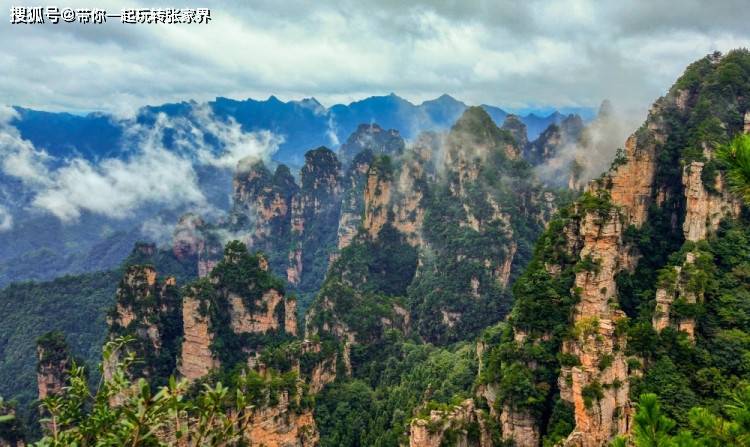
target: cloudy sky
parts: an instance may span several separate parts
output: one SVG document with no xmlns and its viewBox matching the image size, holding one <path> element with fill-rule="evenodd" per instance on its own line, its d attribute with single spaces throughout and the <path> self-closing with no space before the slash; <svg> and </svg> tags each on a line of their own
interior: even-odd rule
<svg viewBox="0 0 750 447">
<path fill-rule="evenodd" d="M 372 2 L 342 1 L 257 0 L 244 2 L 181 0 L 160 6 L 203 7 L 211 4 L 213 20 L 209 25 L 124 25 L 117 22 L 100 25 L 11 25 L 9 21 L 10 1 L 0 0 L 0 103 L 44 109 L 78 111 L 103 110 L 127 114 L 142 105 L 189 99 L 210 100 L 217 96 L 265 98 L 272 93 L 285 100 L 314 96 L 326 105 L 394 92 L 416 102 L 448 93 L 470 104 L 488 103 L 514 109 L 532 106 L 596 106 L 606 96 L 622 107 L 644 109 L 670 86 L 688 63 L 712 51 L 750 45 L 747 0 L 684 1 L 499 1 L 439 0 L 408 3 L 395 0 Z M 52 3 L 60 7 L 99 7 L 114 11 L 147 3 L 76 0 Z"/>
</svg>

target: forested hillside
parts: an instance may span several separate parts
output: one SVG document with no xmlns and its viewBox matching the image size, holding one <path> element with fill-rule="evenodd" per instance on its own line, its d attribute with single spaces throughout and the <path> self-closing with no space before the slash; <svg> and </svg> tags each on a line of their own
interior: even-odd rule
<svg viewBox="0 0 750 447">
<path fill-rule="evenodd" d="M 117 272 L 64 278 L 44 284 L 13 284 L 0 297 L 15 333 L 60 329 L 37 340 L 38 384 L 45 445 L 88 445 L 105 440 L 112 445 L 408 446 L 693 446 L 748 445 L 750 281 L 750 51 L 736 50 L 724 55 L 716 53 L 692 63 L 612 158 L 609 169 L 578 192 L 584 170 L 575 158 L 560 168 L 557 183 L 538 180 L 541 165 L 571 144 L 594 149 L 593 132 L 611 118 L 606 103 L 596 122 L 583 129 L 572 116 L 529 142 L 524 126 L 512 116 L 499 128 L 483 108 L 469 106 L 445 134 L 428 132 L 406 143 L 395 129 L 361 125 L 338 154 L 324 147 L 308 151 L 298 180 L 285 165 L 242 164 L 235 175 L 232 211 L 215 222 L 193 214 L 183 216 L 168 250 L 140 243 Z M 26 374 L 0 390 L 26 404 L 33 399 L 33 338 L 18 340 L 8 337 L 0 348 L 17 356 L 2 374 Z M 0 441 L 34 436 L 15 413 L 24 410 L 0 401 Z M 83 356 L 90 365 L 103 342 L 102 382 L 91 395 L 86 374 L 69 356 Z M 76 321 L 83 317 L 101 323 L 86 333 Z"/>
</svg>

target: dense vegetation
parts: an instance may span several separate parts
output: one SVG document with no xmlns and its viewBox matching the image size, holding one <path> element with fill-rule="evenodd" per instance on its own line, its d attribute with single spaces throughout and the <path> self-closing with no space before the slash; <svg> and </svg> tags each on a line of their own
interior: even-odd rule
<svg viewBox="0 0 750 447">
<path fill-rule="evenodd" d="M 157 250 L 150 244 L 138 244 L 118 270 L 65 276 L 46 283 L 25 282 L 12 284 L 0 291 L 0 349 L 0 394 L 7 399 L 17 401 L 20 417 L 29 417 L 29 406 L 37 397 L 35 372 L 36 364 L 35 343 L 37 338 L 50 331 L 56 330 L 65 333 L 72 355 L 89 368 L 92 382 L 99 376 L 95 366 L 101 357 L 101 349 L 107 331 L 106 318 L 115 301 L 115 292 L 125 269 L 129 266 L 139 264 L 156 265 L 161 273 L 170 274 L 181 279 L 194 277 L 194 266 L 180 264 L 169 251 Z"/>
<path fill-rule="evenodd" d="M 198 386 L 171 378 L 166 385 L 154 390 L 144 378 L 130 381 L 130 369 L 137 360 L 132 354 L 124 356 L 126 345 L 133 339 L 119 338 L 107 343 L 103 351 L 103 360 L 110 365 L 112 376 L 100 382 L 93 393 L 89 387 L 83 367 L 73 367 L 67 379 L 69 385 L 61 395 L 51 396 L 40 402 L 47 417 L 42 420 L 46 428 L 44 437 L 35 445 L 43 446 L 102 445 L 164 446 L 180 443 L 187 445 L 210 445 L 215 446 L 240 445 L 243 429 L 249 425 L 252 405 L 262 405 L 278 393 L 280 382 L 274 377 L 262 378 L 256 374 L 236 375 L 229 387 L 216 383 L 205 382 Z M 119 404 L 113 405 L 113 398 Z"/>
<path fill-rule="evenodd" d="M 743 198 L 747 190 L 746 161 L 750 155 L 747 136 L 741 135 L 742 121 L 740 110 L 747 110 L 750 91 L 750 53 L 742 50 L 729 53 L 716 62 L 716 56 L 710 56 L 691 65 L 674 86 L 678 89 L 688 89 L 695 98 L 695 105 L 687 115 L 673 107 L 663 110 L 664 118 L 671 131 L 661 150 L 656 172 L 663 185 L 676 193 L 660 207 L 651 207 L 647 224 L 639 230 L 631 230 L 629 236 L 643 256 L 635 273 L 618 277 L 618 288 L 623 309 L 629 314 L 628 343 L 630 352 L 644 359 L 646 365 L 644 378 L 633 382 L 632 398 L 648 392 L 659 394 L 664 412 L 681 428 L 687 427 L 692 406 L 699 405 L 718 413 L 731 401 L 733 392 L 744 383 L 750 373 L 743 360 L 750 354 L 747 314 L 749 293 L 746 271 L 750 268 L 750 223 L 746 210 L 736 219 L 725 219 L 716 232 L 698 243 L 685 242 L 680 228 L 675 229 L 670 223 L 676 213 L 682 219 L 685 207 L 680 167 L 694 161 L 705 162 L 703 179 L 707 189 L 713 190 L 716 172 L 725 172 L 731 191 Z M 698 297 L 694 304 L 681 297 L 674 302 L 672 320 L 690 319 L 695 321 L 696 331 L 694 344 L 685 334 L 670 327 L 657 334 L 650 323 L 655 311 L 654 295 L 657 288 L 673 290 L 677 282 L 683 285 L 684 293 Z M 705 160 L 703 146 L 711 147 L 719 155 L 718 160 Z M 675 269 L 678 265 L 682 270 L 678 277 Z M 687 262 L 688 255 L 695 261 Z"/>
<path fill-rule="evenodd" d="M 307 321 L 308 329 L 330 343 L 344 333 L 353 334 L 355 342 L 351 347 L 352 376 L 328 386 L 316 399 L 316 417 L 323 445 L 364 445 L 395 446 L 403 442 L 413 415 L 428 415 L 431 409 L 447 409 L 472 396 L 477 380 L 477 362 L 472 341 L 482 329 L 502 319 L 511 307 L 510 289 L 503 286 L 500 275 L 505 261 L 512 256 L 508 279 L 511 284 L 531 256 L 532 243 L 540 232 L 545 211 L 540 200 L 542 190 L 533 181 L 529 164 L 510 155 L 517 149 L 512 133 L 497 128 L 483 110 L 471 108 L 453 128 L 443 149 L 452 160 L 442 169 L 427 165 L 417 171 L 424 175 L 415 179 L 423 198 L 419 204 L 425 213 L 420 246 L 412 247 L 392 223 L 394 218 L 389 210 L 377 210 L 388 217 L 376 237 L 362 230 L 332 265 Z M 372 158 L 368 174 L 386 185 L 409 167 L 382 156 Z M 559 229 L 548 237 L 561 237 Z"/>
<path fill-rule="evenodd" d="M 577 356 L 560 352 L 565 339 L 596 332 L 599 322 L 594 318 L 571 325 L 571 313 L 580 296 L 574 281 L 576 273 L 597 271 L 601 265 L 590 256 L 582 257 L 578 229 L 586 213 L 604 219 L 624 218 L 612 202 L 603 176 L 598 190 L 582 194 L 574 204 L 562 206 L 531 249 L 549 213 L 540 201 L 544 190 L 532 181 L 529 164 L 510 155 L 518 146 L 511 133 L 496 127 L 481 109 L 471 108 L 447 136 L 446 157 L 453 162 L 433 178 L 419 178 L 424 213 L 423 244 L 415 247 L 395 226 L 393 212 L 385 209 L 386 221 L 375 236 L 362 229 L 328 268 L 340 209 L 324 206 L 338 193 L 317 189 L 321 178 L 339 182 L 340 166 L 332 152 L 324 148 L 308 152 L 308 163 L 302 173 L 302 202 L 317 204 L 304 210 L 305 233 L 282 232 L 289 245 L 271 255 L 272 266 L 284 264 L 283 253 L 301 247 L 307 267 L 300 290 L 317 290 L 319 280 L 328 269 L 307 320 L 308 341 L 279 330 L 262 334 L 234 333 L 227 296 L 237 293 L 248 310 L 256 310 L 258 297 L 272 288 L 284 292 L 284 283 L 261 267 L 263 254 L 250 254 L 244 244 L 232 241 L 210 276 L 187 285 L 180 294 L 200 300 L 214 335 L 211 347 L 223 366 L 191 386 L 168 378 L 174 372 L 177 340 L 174 336 L 164 351 L 169 360 L 154 357 L 134 340 L 135 349 L 124 349 L 125 338 L 106 345 L 105 358 L 121 348 L 130 353 L 113 376 L 91 394 L 82 368 L 72 368 L 68 391 L 43 403 L 54 424 L 42 445 L 86 444 L 98 439 L 110 444 L 158 445 L 160 429 L 199 443 L 233 444 L 247 422 L 247 405 L 262 407 L 276 404 L 282 392 L 290 396 L 293 408 L 313 406 L 322 446 L 362 445 L 393 446 L 405 444 L 411 420 L 474 398 L 483 415 L 508 408 L 538 423 L 544 447 L 560 442 L 574 429 L 573 407 L 559 397 L 560 368 L 581 365 Z M 647 123 L 635 134 L 639 144 L 657 148 L 655 197 L 644 225 L 625 229 L 624 244 L 638 254 L 638 266 L 617 276 L 617 305 L 628 316 L 616 322 L 615 334 L 627 337 L 627 357 L 641 373 L 630 378 L 631 401 L 640 399 L 630 440 L 616 439 L 614 445 L 659 446 L 750 445 L 750 214 L 745 206 L 739 216 L 726 218 L 704 241 L 686 242 L 681 225 L 686 213 L 684 174 L 695 161 L 701 168 L 705 189 L 717 194 L 716 175 L 724 172 L 731 193 L 747 201 L 750 197 L 750 137 L 742 136 L 742 113 L 750 108 L 750 52 L 737 51 L 720 58 L 715 54 L 690 66 L 652 117 L 666 136 L 657 140 Z M 105 276 L 64 278 L 45 285 L 19 284 L 4 290 L 1 303 L 64 301 L 80 316 L 80 300 L 91 300 L 89 313 L 110 302 L 96 278 L 113 280 Z M 336 357 L 336 380 L 312 397 L 295 372 L 296 360 L 304 378 L 322 361 Z M 402 168 L 393 158 L 364 152 L 362 158 L 379 181 L 394 182 Z M 129 263 L 155 261 L 189 279 L 193 273 L 166 254 L 142 247 L 129 258 Z M 654 330 L 657 288 L 674 296 L 668 328 Z M 7 405 L 0 402 L 0 435 L 11 436 L 19 428 Z M 259 171 L 271 187 L 288 192 L 290 172 Z M 594 380 L 581 391 L 584 406 L 603 396 L 603 385 Z M 156 295 L 155 308 L 169 308 L 180 300 L 175 289 L 172 295 Z M 247 368 L 248 356 L 256 353 L 269 371 L 264 375 Z M 71 334 L 74 354 L 86 343 L 79 328 L 64 328 Z M 501 283 L 498 272 L 513 251 L 507 286 Z M 478 394 L 491 388 L 498 393 L 492 410 Z M 135 354 L 142 358 L 150 376 L 162 381 L 129 379 L 144 374 L 144 366 L 133 363 Z M 0 353 L 23 345 L 0 336 Z M 3 384 L 4 390 L 30 389 L 30 382 Z M 177 333 L 169 321 L 157 321 L 162 334 Z M 605 370 L 613 361 L 612 354 L 599 358 L 598 369 Z M 487 425 L 493 440 L 499 441 L 498 420 Z M 694 335 L 675 328 L 685 322 L 695 322 Z M 81 298 L 81 281 L 91 281 L 91 295 Z M 362 177 L 353 179 L 352 194 L 362 193 Z M 121 406 L 108 405 L 113 396 L 125 397 Z M 620 152 L 613 169 L 628 161 Z M 348 211 L 365 211 L 356 200 Z M 47 336 L 46 342 L 57 346 L 59 337 Z M 35 323 L 34 317 L 22 315 L 23 324 Z M 22 364 L 16 371 L 32 380 Z M 96 352 L 81 353 L 89 363 Z M 115 330 L 110 335 L 139 335 Z M 27 404 L 34 396 L 18 394 Z M 474 437 L 479 427 L 466 427 Z M 477 335 L 482 355 L 477 359 Z M 282 311 L 273 316 L 284 322 Z"/>
<path fill-rule="evenodd" d="M 279 278 L 259 267 L 261 254 L 250 254 L 244 244 L 238 241 L 232 241 L 226 245 L 223 258 L 213 270 L 209 278 L 203 278 L 186 286 L 183 290 L 182 295 L 196 298 L 202 302 L 200 311 L 207 313 L 214 335 L 211 348 L 219 360 L 224 370 L 232 370 L 237 364 L 246 364 L 249 351 L 258 351 L 262 349 L 273 349 L 289 341 L 294 338 L 284 332 L 284 302 L 277 305 L 276 309 L 282 313 L 274 315 L 280 325 L 279 331 L 268 331 L 264 334 L 246 333 L 237 334 L 232 330 L 229 301 L 228 297 L 229 293 L 237 294 L 242 300 L 247 312 L 257 311 L 258 301 L 268 290 L 273 289 L 282 294 L 284 293 L 284 284 Z"/>
<path fill-rule="evenodd" d="M 73 354 L 89 365 L 97 365 L 106 331 L 105 317 L 114 300 L 114 294 L 120 276 L 115 272 L 62 277 L 47 283 L 22 283 L 12 284 L 0 292 L 0 344 L 0 394 L 7 399 L 17 400 L 22 411 L 36 398 L 36 339 L 52 329 L 66 333 Z"/>
<path fill-rule="evenodd" d="M 530 164 L 509 155 L 518 149 L 512 134 L 495 126 L 488 115 L 478 108 L 469 108 L 447 135 L 445 151 L 448 159 L 444 174 L 430 187 L 424 200 L 425 214 L 423 229 L 424 244 L 419 274 L 409 288 L 409 300 L 417 331 L 424 339 L 436 343 L 447 343 L 474 338 L 483 328 L 500 320 L 510 309 L 512 298 L 502 276 L 507 273 L 509 285 L 530 259 L 533 243 L 541 232 L 543 223 L 539 217 L 546 215 L 541 203 L 541 188 L 534 182 Z M 457 315 L 457 320 L 446 324 L 451 314 Z M 512 265 L 504 264 L 512 257 Z"/>
<path fill-rule="evenodd" d="M 677 429 L 677 424 L 663 412 L 657 394 L 641 394 L 637 409 L 632 436 L 628 437 L 620 437 L 612 443 L 612 447 L 626 447 L 629 442 L 636 447 L 711 447 L 728 446 L 745 447 L 750 445 L 750 427 L 747 422 L 750 418 L 750 388 L 744 386 L 732 394 L 732 401 L 723 407 L 721 414 L 701 407 L 695 407 L 690 411 L 688 428 Z"/>
<path fill-rule="evenodd" d="M 572 410 L 557 398 L 557 380 L 561 363 L 571 361 L 558 355 L 564 337 L 568 335 L 570 313 L 577 300 L 577 296 L 571 292 L 576 268 L 582 268 L 582 262 L 576 262 L 575 255 L 567 244 L 565 229 L 570 226 L 575 226 L 580 218 L 581 207 L 569 206 L 561 210 L 557 218 L 551 221 L 547 229 L 538 240 L 533 257 L 525 271 L 513 285 L 514 305 L 508 322 L 486 330 L 481 340 L 490 348 L 483 358 L 483 373 L 479 378 L 480 383 L 499 385 L 500 394 L 496 403 L 498 412 L 504 403 L 517 410 L 528 413 L 538 420 L 551 443 L 567 435 L 572 427 Z M 520 348 L 516 343 L 516 336 L 520 336 Z M 535 364 L 535 368 L 528 368 L 528 364 Z"/>
<path fill-rule="evenodd" d="M 316 418 L 321 434 L 321 446 L 367 445 L 372 446 L 396 446 L 408 440 L 406 436 L 411 419 L 417 413 L 447 407 L 471 396 L 471 391 L 476 375 L 476 359 L 473 344 L 460 344 L 448 349 L 401 340 L 397 334 L 391 334 L 385 341 L 374 346 L 362 349 L 372 356 L 375 350 L 385 350 L 377 354 L 377 362 L 370 362 L 356 369 L 353 379 L 335 383 L 324 390 L 322 394 L 316 397 Z"/>
</svg>

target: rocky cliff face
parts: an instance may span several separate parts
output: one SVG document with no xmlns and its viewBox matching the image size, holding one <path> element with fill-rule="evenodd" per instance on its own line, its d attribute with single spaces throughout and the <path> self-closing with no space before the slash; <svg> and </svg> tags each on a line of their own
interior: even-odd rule
<svg viewBox="0 0 750 447">
<path fill-rule="evenodd" d="M 655 106 L 640 134 L 631 136 L 626 143 L 625 160 L 617 165 L 604 177 L 590 184 L 584 200 L 579 203 L 580 225 L 572 234 L 578 240 L 568 242 L 581 247 L 577 255 L 579 264 L 575 275 L 573 292 L 580 298 L 572 313 L 572 336 L 562 341 L 562 354 L 576 360 L 575 365 L 562 367 L 558 382 L 561 398 L 571 403 L 574 409 L 575 427 L 565 445 L 589 447 L 604 445 L 616 435 L 629 432 L 632 410 L 629 395 L 630 371 L 625 353 L 626 336 L 618 327 L 628 319 L 620 307 L 615 277 L 621 272 L 633 270 L 638 258 L 623 237 L 625 227 L 640 228 L 646 220 L 648 209 L 658 188 L 655 182 L 656 165 L 655 156 L 659 142 L 665 141 L 665 127 L 658 110 L 670 99 L 664 99 Z"/>
<path fill-rule="evenodd" d="M 371 240 L 376 240 L 384 225 L 389 224 L 405 237 L 410 245 L 417 247 L 422 244 L 422 225 L 424 220 L 425 204 L 423 200 L 428 192 L 428 183 L 435 180 L 433 158 L 439 151 L 439 137 L 434 134 L 421 134 L 414 144 L 410 145 L 400 157 L 396 158 L 378 156 L 368 158 L 368 164 L 354 164 L 361 168 L 364 175 L 359 176 L 360 188 L 349 190 L 358 193 L 358 211 L 363 220 L 349 216 L 354 213 L 342 211 L 342 220 L 346 215 L 348 222 L 357 222 Z M 339 247 L 343 248 L 351 243 L 358 231 L 350 225 L 343 228 L 340 223 L 339 232 L 346 235 L 346 244 L 339 242 Z M 363 158 L 368 152 L 363 152 L 357 159 Z"/>
<path fill-rule="evenodd" d="M 544 164 L 557 157 L 565 148 L 578 143 L 584 129 L 584 123 L 580 116 L 571 114 L 561 120 L 559 124 L 552 124 L 543 131 L 537 139 L 523 147 L 523 158 L 535 165 Z M 541 180 L 555 184 L 554 179 L 558 176 L 562 174 L 562 170 L 570 167 L 562 165 L 565 161 L 561 160 L 561 166 L 554 166 L 556 172 L 544 173 L 548 175 Z"/>
<path fill-rule="evenodd" d="M 307 409 L 301 412 L 290 409 L 290 399 L 288 393 L 284 392 L 279 398 L 279 402 L 275 405 L 258 409 L 253 412 L 246 436 L 250 446 L 267 447 L 313 447 L 318 445 L 319 437 L 311 409 Z"/>
<path fill-rule="evenodd" d="M 199 277 L 206 277 L 220 259 L 222 247 L 219 238 L 211 226 L 204 221 L 200 216 L 192 213 L 187 213 L 180 218 L 173 231 L 172 246 L 172 252 L 179 263 L 186 264 L 191 264 L 195 265 Z"/>
<path fill-rule="evenodd" d="M 740 216 L 741 204 L 738 198 L 729 193 L 726 188 L 724 174 L 719 172 L 712 177 L 704 178 L 705 161 L 693 161 L 682 169 L 682 181 L 685 204 L 685 214 L 681 229 L 685 240 L 691 242 L 703 241 L 716 231 L 723 218 Z M 696 284 L 701 283 L 695 280 L 706 265 L 710 265 L 710 256 L 697 249 L 685 253 L 682 265 L 666 266 L 662 272 L 655 297 L 655 309 L 651 324 L 658 332 L 670 326 L 687 333 L 690 340 L 694 341 L 696 325 L 694 316 L 685 316 L 677 315 L 673 308 L 677 304 L 686 304 L 690 305 L 703 302 L 704 289 Z M 715 158 L 712 146 L 703 145 L 703 157 L 710 163 Z M 743 133 L 750 133 L 750 114 L 746 113 L 743 118 Z M 680 98 L 682 107 L 686 106 L 689 96 L 682 94 Z"/>
<path fill-rule="evenodd" d="M 297 375 L 300 369 L 297 345 L 296 299 L 285 296 L 283 282 L 271 274 L 268 258 L 261 254 L 250 255 L 244 243 L 237 241 L 228 244 L 221 259 L 209 274 L 178 291 L 172 278 L 160 281 L 154 268 L 147 265 L 132 266 L 127 269 L 117 291 L 116 304 L 109 316 L 110 336 L 133 335 L 137 341 L 128 347 L 143 362 L 136 362 L 127 372 L 134 378 L 145 378 L 155 385 L 161 384 L 176 371 L 191 383 L 201 379 L 211 381 L 210 372 L 235 374 L 229 371 L 241 369 L 243 375 L 252 374 L 260 387 L 253 392 L 266 394 L 252 410 L 250 422 L 244 434 L 249 445 L 281 447 L 295 446 L 304 447 L 318 445 L 318 435 L 310 406 L 303 401 L 304 385 Z M 44 348 L 44 362 L 40 362 L 40 378 L 43 372 L 46 393 L 51 392 L 51 369 L 59 363 L 50 360 L 49 349 Z M 284 345 L 282 366 L 275 362 L 278 357 L 263 357 L 264 352 Z M 271 385 L 279 383 L 280 377 L 284 378 L 284 390 Z M 110 402 L 116 405 L 120 396 L 114 396 Z M 105 364 L 105 376 L 111 370 Z M 186 243 L 178 246 L 185 248 L 192 245 Z"/>
<path fill-rule="evenodd" d="M 510 114 L 505 119 L 501 127 L 501 129 L 509 131 L 512 135 L 516 142 L 518 150 L 514 150 L 509 153 L 505 153 L 511 158 L 517 158 L 520 154 L 521 150 L 529 144 L 526 125 L 522 122 L 518 116 Z"/>
<path fill-rule="evenodd" d="M 542 190 L 533 182 L 529 165 L 516 157 L 519 146 L 511 132 L 497 127 L 481 108 L 469 108 L 453 127 L 441 145 L 442 151 L 432 152 L 443 156 L 435 160 L 437 176 L 434 182 L 429 182 L 417 222 L 421 222 L 420 264 L 412 290 L 415 300 L 412 311 L 413 320 L 434 336 L 436 331 L 448 339 L 475 331 L 491 323 L 487 320 L 494 314 L 500 319 L 507 309 L 508 298 L 503 296 L 514 275 L 514 265 L 526 257 L 520 235 L 540 231 L 544 223 L 541 207 L 546 203 Z M 462 293 L 456 294 L 443 290 L 448 288 Z"/>
<path fill-rule="evenodd" d="M 159 282 L 155 268 L 148 265 L 135 265 L 127 268 L 117 290 L 115 306 L 108 316 L 109 339 L 125 335 L 134 336 L 135 342 L 128 346 L 143 362 L 133 366 L 132 374 L 136 377 L 160 377 L 174 370 L 174 354 L 182 331 L 180 314 L 180 298 L 175 279 L 171 276 Z"/>
<path fill-rule="evenodd" d="M 254 250 L 261 250 L 269 254 L 272 267 L 276 271 L 283 272 L 286 262 L 285 241 L 288 246 L 291 237 L 292 201 L 300 190 L 287 166 L 278 165 L 273 174 L 268 170 L 262 161 L 257 161 L 246 167 L 241 162 L 233 181 L 234 200 L 232 230 L 240 234 L 247 231 L 243 241 Z"/>
<path fill-rule="evenodd" d="M 585 214 L 580 231 L 584 243 L 579 255 L 591 265 L 590 270 L 583 269 L 576 275 L 574 284 L 581 299 L 574 309 L 573 323 L 573 337 L 563 342 L 562 353 L 577 358 L 580 365 L 562 368 L 559 382 L 561 398 L 573 404 L 576 428 L 565 445 L 590 446 L 605 445 L 613 435 L 627 432 L 631 413 L 629 398 L 629 372 L 624 352 L 626 340 L 624 334 L 617 331 L 618 321 L 626 319 L 625 313 L 617 308 L 615 276 L 620 270 L 627 267 L 630 261 L 622 245 L 622 225 L 618 212 L 614 210 L 605 215 L 589 212 Z"/>
<path fill-rule="evenodd" d="M 380 155 L 398 156 L 405 150 L 405 143 L 398 130 L 392 129 L 387 130 L 383 129 L 376 123 L 369 124 L 360 124 L 356 130 L 350 135 L 345 143 L 341 145 L 338 151 L 338 158 L 345 169 L 349 169 L 355 163 L 354 160 L 362 151 L 369 151 L 373 156 Z"/>
<path fill-rule="evenodd" d="M 201 217 L 191 213 L 181 216 L 175 227 L 173 235 L 173 242 L 172 249 L 175 256 L 179 261 L 184 261 L 197 257 L 200 252 L 204 250 L 205 246 L 205 239 L 202 233 L 205 224 Z"/>
<path fill-rule="evenodd" d="M 364 215 L 363 226 L 370 238 L 376 239 L 380 231 L 389 219 L 391 200 L 393 185 L 393 168 L 389 159 L 377 158 L 368 171 L 366 184 L 364 190 Z"/>
<path fill-rule="evenodd" d="M 338 225 L 338 238 L 337 247 L 339 251 L 351 244 L 359 229 L 362 223 L 362 216 L 364 212 L 364 189 L 368 178 L 368 174 L 374 155 L 371 150 L 364 150 L 355 156 L 344 180 L 340 219 Z"/>
<path fill-rule="evenodd" d="M 473 400 L 469 399 L 448 410 L 431 410 L 428 416 L 414 418 L 410 424 L 409 447 L 437 447 L 448 445 L 462 447 L 489 447 L 493 446 L 491 437 L 487 427 L 484 412 L 475 408 Z"/>
<path fill-rule="evenodd" d="M 341 180 L 341 164 L 334 153 L 326 148 L 319 148 L 306 154 L 306 162 L 300 173 L 301 183 L 300 192 L 293 200 L 292 210 L 294 257 L 289 256 L 288 278 L 292 284 L 300 285 L 305 289 L 316 290 L 322 281 L 330 254 L 337 244 L 338 224 L 340 215 L 342 187 Z"/>
<path fill-rule="evenodd" d="M 244 356 L 248 365 L 255 366 L 255 356 L 264 346 L 243 342 L 248 336 L 277 334 L 295 336 L 297 332 L 296 321 L 296 299 L 284 297 L 281 283 L 274 283 L 268 271 L 268 261 L 260 255 L 250 256 L 242 243 L 237 242 L 229 245 L 222 260 L 207 279 L 188 287 L 182 302 L 182 318 L 184 330 L 179 368 L 181 375 L 191 380 L 201 378 L 230 359 L 234 361 Z M 242 353 L 217 350 L 217 342 L 222 346 L 230 345 L 242 348 Z"/>
<path fill-rule="evenodd" d="M 696 244 L 715 232 L 722 218 L 739 215 L 739 202 L 726 192 L 722 175 L 712 163 L 717 146 L 744 128 L 744 118 L 719 107 L 717 113 L 723 121 L 705 117 L 706 100 L 694 73 L 681 80 L 651 108 L 645 123 L 630 137 L 607 173 L 589 184 L 584 194 L 572 208 L 563 210 L 540 241 L 537 254 L 516 294 L 516 305 L 508 328 L 501 331 L 498 338 L 502 351 L 492 351 L 502 359 L 489 368 L 501 367 L 503 379 L 518 387 L 520 376 L 532 381 L 534 386 L 517 395 L 491 381 L 480 387 L 480 394 L 500 410 L 504 438 L 524 439 L 520 445 L 538 445 L 546 423 L 542 404 L 528 405 L 521 399 L 544 397 L 533 389 L 558 389 L 546 398 L 559 399 L 574 419 L 574 428 L 562 445 L 590 447 L 607 445 L 614 436 L 630 432 L 633 407 L 629 399 L 632 378 L 641 375 L 642 361 L 628 356 L 626 329 L 630 319 L 638 317 L 628 280 L 646 281 L 640 264 L 645 263 L 645 270 L 662 267 L 656 281 L 652 324 L 658 331 L 671 326 L 693 339 L 698 330 L 695 319 L 676 310 L 703 300 L 702 285 L 694 278 L 711 260 Z M 667 253 L 660 253 L 637 238 L 658 232 L 662 251 L 684 248 L 677 260 L 667 261 Z M 714 55 L 696 65 L 709 72 L 721 62 Z M 558 361 L 530 354 L 532 348 L 558 357 Z M 556 385 L 550 382 L 549 373 L 559 367 Z M 742 104 L 742 98 L 722 98 L 724 102 Z M 599 120 L 612 117 L 604 105 Z M 540 306 L 548 306 L 549 314 L 539 315 Z M 703 120 L 701 127 L 701 133 L 690 130 Z M 684 87 L 688 81 L 696 84 L 690 88 Z"/>
<path fill-rule="evenodd" d="M 59 395 L 66 384 L 66 376 L 71 366 L 71 358 L 68 346 L 63 334 L 58 332 L 51 332 L 37 340 L 37 374 L 38 398 L 40 401 L 50 396 Z"/>
<path fill-rule="evenodd" d="M 184 332 L 178 369 L 181 376 L 191 381 L 199 379 L 207 375 L 210 371 L 220 367 L 220 361 L 211 349 L 214 337 L 210 324 L 209 314 L 211 303 L 195 298 L 204 291 L 193 286 L 183 298 L 182 309 Z"/>
<path fill-rule="evenodd" d="M 243 167 L 241 163 L 234 181 L 234 208 L 229 230 L 254 250 L 261 250 L 268 254 L 271 268 L 274 272 L 285 273 L 288 282 L 306 291 L 317 286 L 322 279 L 324 272 L 319 266 L 319 258 L 328 259 L 328 253 L 335 246 L 337 226 L 341 204 L 341 166 L 334 153 L 328 149 L 322 147 L 306 153 L 305 164 L 300 173 L 300 185 L 298 186 L 287 167 L 280 164 L 272 175 L 261 161 Z"/>
<path fill-rule="evenodd" d="M 683 224 L 684 236 L 686 240 L 696 242 L 704 239 L 712 232 L 716 230 L 721 220 L 728 216 L 736 217 L 740 211 L 740 201 L 727 192 L 723 175 L 716 175 L 711 186 L 711 191 L 705 186 L 702 177 L 705 162 L 694 161 L 684 168 L 682 178 L 686 203 L 685 218 Z M 707 158 L 713 157 L 710 151 Z"/>
</svg>

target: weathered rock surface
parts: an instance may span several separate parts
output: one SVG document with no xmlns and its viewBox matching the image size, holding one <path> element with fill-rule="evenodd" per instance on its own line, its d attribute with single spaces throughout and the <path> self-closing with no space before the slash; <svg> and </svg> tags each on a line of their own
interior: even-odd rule
<svg viewBox="0 0 750 447">
<path fill-rule="evenodd" d="M 685 189 L 686 207 L 686 213 L 683 228 L 685 239 L 689 241 L 697 241 L 705 239 L 709 233 L 716 230 L 721 220 L 727 216 L 739 216 L 741 206 L 740 202 L 726 192 L 723 175 L 716 175 L 714 182 L 714 192 L 709 192 L 705 186 L 702 177 L 704 162 L 694 161 L 684 168 L 682 180 Z"/>
<path fill-rule="evenodd" d="M 219 367 L 220 363 L 211 350 L 211 344 L 213 340 L 208 314 L 209 307 L 212 303 L 188 296 L 183 299 L 182 307 L 184 332 L 179 367 L 179 371 L 181 376 L 191 381 L 201 378 L 208 374 L 211 370 Z"/>
<path fill-rule="evenodd" d="M 48 341 L 37 343 L 37 374 L 38 398 L 40 401 L 50 396 L 59 395 L 66 384 L 66 376 L 70 368 L 70 360 L 68 350 L 63 338 L 62 343 L 56 343 Z"/>
<path fill-rule="evenodd" d="M 485 416 L 481 411 L 475 408 L 473 400 L 468 399 L 448 411 L 432 410 L 428 418 L 414 418 L 410 424 L 409 447 L 439 447 L 445 445 L 461 447 L 492 447 L 491 437 L 485 422 Z M 470 431 L 470 425 L 476 426 L 477 430 Z M 478 432 L 478 437 L 474 436 Z"/>
<path fill-rule="evenodd" d="M 358 155 L 363 151 L 370 151 L 374 156 L 381 155 L 398 156 L 404 151 L 405 143 L 398 130 L 392 129 L 386 130 L 382 128 L 376 123 L 370 124 L 360 124 L 355 132 L 350 135 L 345 143 L 340 146 L 338 153 L 338 157 L 345 169 L 348 169 Z"/>
<path fill-rule="evenodd" d="M 522 122 L 518 116 L 509 113 L 506 117 L 501 127 L 501 129 L 509 131 L 513 136 L 517 144 L 516 148 L 512 147 L 505 154 L 514 159 L 520 156 L 520 150 L 526 147 L 529 143 L 527 132 L 527 126 Z"/>
<path fill-rule="evenodd" d="M 285 332 L 296 335 L 296 300 L 284 298 L 278 291 L 271 289 L 264 293 L 260 299 L 256 300 L 253 311 L 247 310 L 242 297 L 230 292 L 228 296 L 230 307 L 230 323 L 233 331 L 238 334 L 243 333 L 264 333 L 268 331 L 275 331 L 283 328 Z M 278 319 L 279 309 L 283 309 L 284 318 Z M 287 310 L 291 311 L 291 315 L 287 315 Z"/>
</svg>

